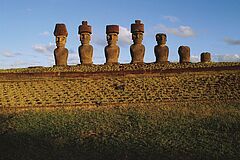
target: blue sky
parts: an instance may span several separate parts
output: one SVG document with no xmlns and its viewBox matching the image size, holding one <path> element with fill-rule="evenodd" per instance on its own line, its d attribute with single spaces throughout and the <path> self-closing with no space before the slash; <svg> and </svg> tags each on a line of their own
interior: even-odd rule
<svg viewBox="0 0 240 160">
<path fill-rule="evenodd" d="M 54 64 L 53 51 L 55 47 L 55 39 L 53 35 L 53 31 L 56 23 L 65 23 L 69 33 L 66 46 L 69 50 L 68 64 L 79 64 L 80 62 L 77 50 L 80 44 L 78 32 L 78 27 L 84 19 L 92 26 L 93 30 L 91 43 L 94 48 L 94 53 L 93 60 L 95 64 L 101 64 L 105 63 L 104 50 L 106 43 L 105 27 L 109 24 L 116 24 L 120 25 L 119 45 L 121 49 L 119 63 L 128 63 L 131 61 L 129 48 L 132 43 L 130 31 L 130 26 L 136 19 L 140 19 L 145 25 L 145 30 L 143 43 L 146 48 L 144 62 L 154 62 L 155 60 L 153 49 L 156 44 L 155 38 L 155 34 L 160 33 L 167 33 L 167 44 L 170 50 L 169 57 L 169 61 L 178 61 L 179 57 L 177 51 L 179 46 L 184 45 L 190 46 L 191 50 L 191 59 L 193 63 L 199 61 L 199 55 L 203 52 L 211 52 L 213 61 L 240 61 L 240 1 L 236 0 L 224 0 L 220 1 L 216 0 L 203 0 L 199 1 L 189 0 L 164 0 L 147 0 L 143 1 L 135 0 L 90 0 L 86 1 L 78 0 L 41 0 L 37 1 L 31 0 L 0 0 L 0 30 L 1 34 L 0 43 L 0 68 L 13 68 L 33 66 L 51 66 Z"/>
</svg>

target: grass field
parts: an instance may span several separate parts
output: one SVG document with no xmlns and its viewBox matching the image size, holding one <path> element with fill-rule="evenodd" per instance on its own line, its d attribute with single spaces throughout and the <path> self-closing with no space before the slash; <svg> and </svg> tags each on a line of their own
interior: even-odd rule
<svg viewBox="0 0 240 160">
<path fill-rule="evenodd" d="M 142 105 L 135 105 L 108 107 L 100 106 L 102 107 L 68 108 L 54 109 L 30 110 L 15 112 L 1 112 L 0 117 L 0 160 L 43 160 L 53 160 L 62 160 L 113 159 L 127 160 L 132 159 L 240 159 L 240 103 L 237 104 L 215 104 L 209 105 L 205 104 L 193 105 L 188 104 L 170 105 L 159 105 L 155 104 L 146 106 Z"/>
</svg>

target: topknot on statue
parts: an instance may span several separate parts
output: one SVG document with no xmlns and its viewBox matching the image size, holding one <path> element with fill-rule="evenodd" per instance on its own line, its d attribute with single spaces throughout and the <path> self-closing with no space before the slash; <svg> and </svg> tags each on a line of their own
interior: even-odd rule
<svg viewBox="0 0 240 160">
<path fill-rule="evenodd" d="M 140 20 L 135 20 L 135 23 L 131 24 L 131 33 L 138 32 L 140 32 L 144 33 L 144 24 L 140 22 L 142 21 Z"/>
<path fill-rule="evenodd" d="M 90 33 L 91 35 L 92 31 L 92 27 L 90 25 L 89 26 L 87 21 L 86 21 L 82 21 L 82 25 L 79 26 L 78 34 L 85 33 Z"/>
<path fill-rule="evenodd" d="M 68 34 L 67 30 L 66 25 L 61 23 L 60 25 L 60 23 L 55 25 L 54 34 L 56 36 L 68 36 Z"/>
<path fill-rule="evenodd" d="M 106 28 L 106 34 L 112 33 L 116 33 L 119 34 L 119 25 L 107 25 Z"/>
</svg>

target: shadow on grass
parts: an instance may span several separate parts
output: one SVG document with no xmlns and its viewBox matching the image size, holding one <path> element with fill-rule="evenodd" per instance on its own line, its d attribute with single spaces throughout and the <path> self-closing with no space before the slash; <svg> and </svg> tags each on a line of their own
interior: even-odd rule
<svg viewBox="0 0 240 160">
<path fill-rule="evenodd" d="M 117 160 L 152 159 L 174 159 L 178 156 L 178 159 L 189 159 L 188 155 L 177 154 L 177 152 L 173 155 L 168 151 L 160 148 L 153 148 L 150 146 L 144 146 L 135 148 L 133 143 L 131 146 L 122 144 L 117 145 L 111 144 L 101 144 L 98 139 L 94 138 L 89 139 L 84 142 L 67 141 L 62 138 L 58 137 L 50 139 L 40 135 L 38 136 L 32 136 L 26 133 L 22 133 L 8 134 L 4 134 L 0 135 L 0 159 L 3 160 L 66 160 L 95 160 L 108 159 Z"/>
<path fill-rule="evenodd" d="M 15 114 L 0 114 L 0 160 L 100 160 L 102 159 L 107 160 L 136 160 L 180 159 L 240 159 L 239 148 L 239 135 L 240 124 L 238 107 L 230 108 L 221 108 L 224 112 L 220 112 L 218 107 L 215 112 L 206 114 L 204 108 L 199 111 L 197 107 L 186 108 L 182 111 L 177 108 L 172 109 L 163 107 L 159 109 L 139 108 L 116 108 L 107 110 L 103 109 L 85 110 L 60 110 L 45 112 L 44 111 L 38 112 L 32 111 Z M 193 114 L 186 112 L 195 110 L 197 114 Z"/>
</svg>

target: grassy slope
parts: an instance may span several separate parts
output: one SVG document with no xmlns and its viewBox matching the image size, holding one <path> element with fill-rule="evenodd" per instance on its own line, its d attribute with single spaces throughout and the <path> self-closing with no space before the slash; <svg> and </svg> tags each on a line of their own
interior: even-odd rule
<svg viewBox="0 0 240 160">
<path fill-rule="evenodd" d="M 22 160 L 35 159 L 97 159 L 240 159 L 240 104 L 222 105 L 182 105 L 173 106 L 165 105 L 146 106 L 104 107 L 94 107 L 78 109 L 60 109 L 29 111 L 22 111 L 18 113 L 0 113 L 0 159 L 18 159 Z"/>
</svg>

